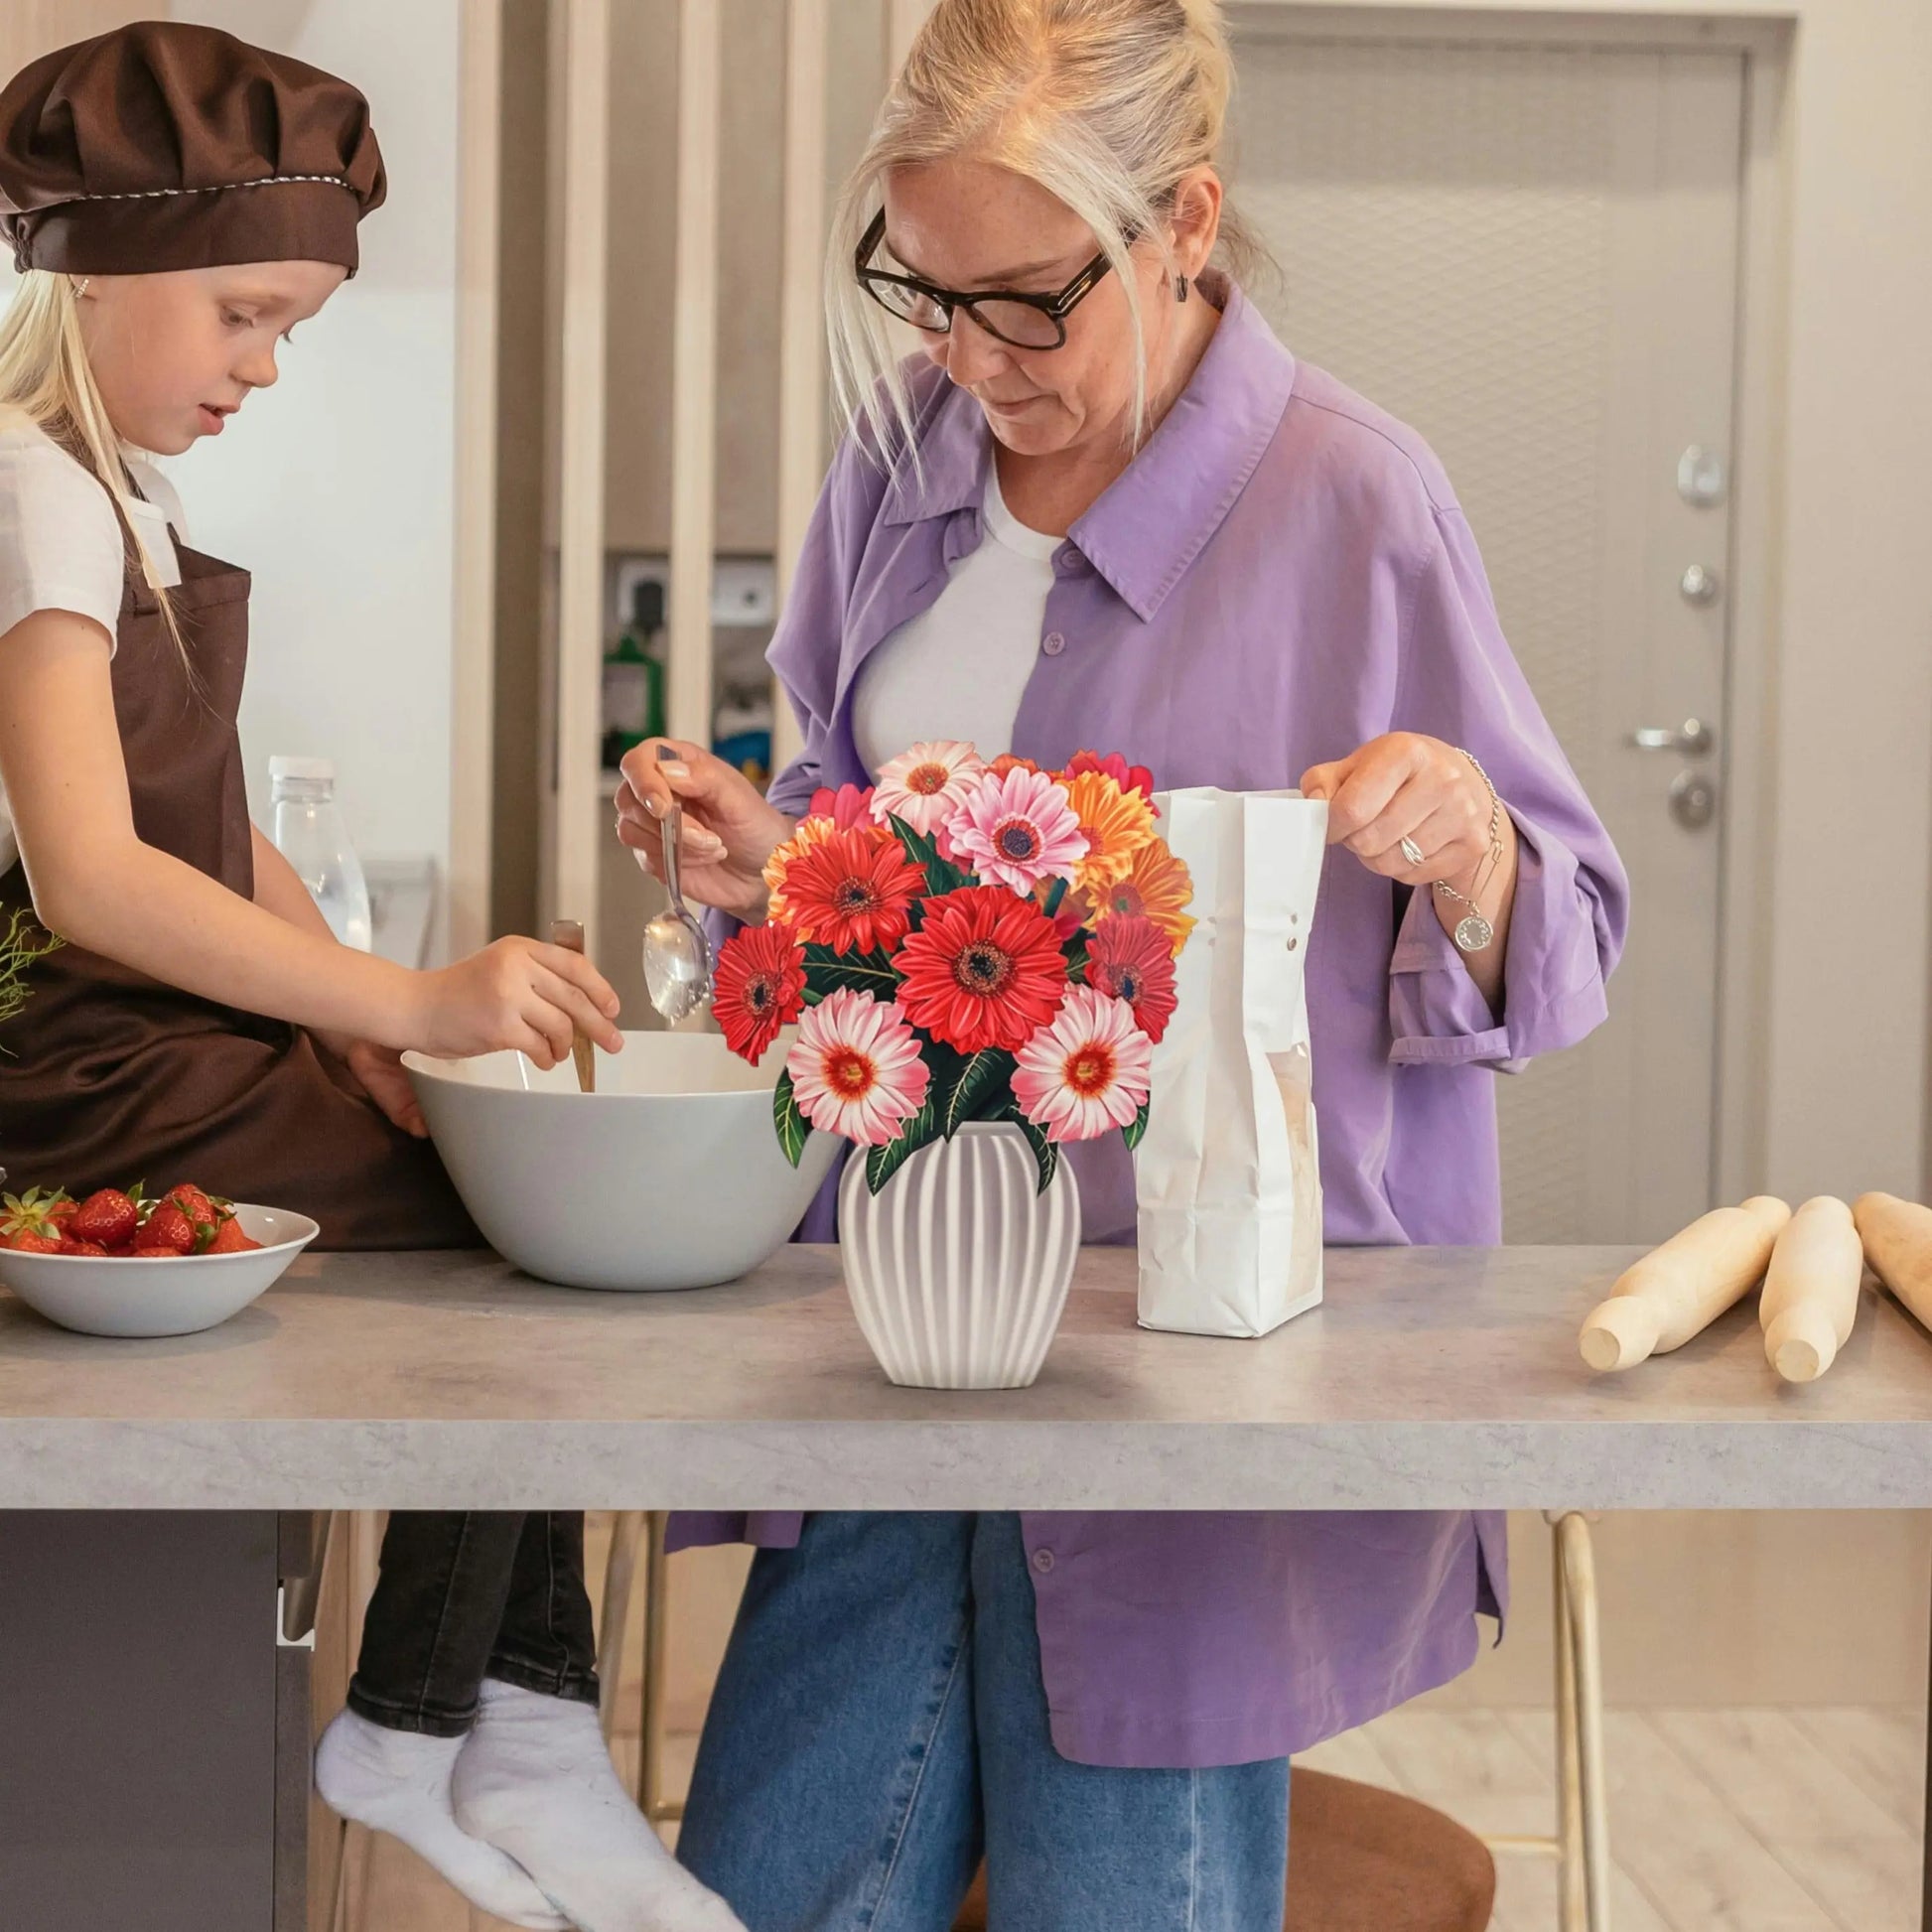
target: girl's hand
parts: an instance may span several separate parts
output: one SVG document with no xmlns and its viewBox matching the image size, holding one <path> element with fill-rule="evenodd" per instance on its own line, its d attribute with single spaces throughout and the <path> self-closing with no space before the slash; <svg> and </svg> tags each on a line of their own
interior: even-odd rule
<svg viewBox="0 0 1932 1932">
<path fill-rule="evenodd" d="M 632 749 L 622 760 L 623 779 L 616 795 L 619 837 L 648 873 L 662 881 L 662 820 L 674 799 L 684 807 L 679 880 L 687 897 L 753 923 L 762 920 L 768 898 L 762 876 L 768 858 L 793 830 L 793 821 L 770 805 L 742 772 L 703 749 L 681 741 L 650 740 Z M 660 743 L 677 755 L 667 761 L 657 758 Z"/>
<path fill-rule="evenodd" d="M 582 955 L 525 937 L 507 937 L 449 967 L 417 976 L 420 1003 L 413 1032 L 424 1051 L 446 1058 L 460 1058 L 502 1049 L 520 1050 L 542 1069 L 552 1068 L 570 1055 L 576 1027 L 610 1052 L 621 1051 L 623 1037 L 614 1023 L 621 1007 L 616 993 Z"/>
<path fill-rule="evenodd" d="M 1421 734 L 1395 733 L 1376 738 L 1341 759 L 1315 765 L 1303 776 L 1300 787 L 1306 796 L 1329 801 L 1327 842 L 1345 845 L 1369 871 L 1417 888 L 1443 879 L 1465 892 L 1487 854 L 1492 807 L 1490 792 L 1468 758 L 1445 742 Z M 1505 812 L 1500 829 L 1505 842 L 1505 874 L 1514 849 L 1513 826 Z M 1414 865 L 1401 848 L 1405 836 L 1422 852 L 1423 864 Z"/>
<path fill-rule="evenodd" d="M 417 1139 L 428 1138 L 428 1129 L 410 1079 L 401 1064 L 401 1051 L 367 1040 L 350 1040 L 342 1056 L 357 1083 L 391 1123 Z"/>
</svg>

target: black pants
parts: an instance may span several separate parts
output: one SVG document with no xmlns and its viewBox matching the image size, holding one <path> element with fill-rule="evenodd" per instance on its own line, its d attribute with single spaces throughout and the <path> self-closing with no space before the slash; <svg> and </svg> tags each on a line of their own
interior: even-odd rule
<svg viewBox="0 0 1932 1932">
<path fill-rule="evenodd" d="M 391 1514 L 347 1703 L 361 1716 L 384 1727 L 447 1737 L 463 1735 L 475 1723 L 482 1683 L 486 1676 L 552 1696 L 595 1705 L 599 1699 L 593 1619 L 585 1579 L 583 1515 L 564 1512 L 399 1512 Z"/>
</svg>

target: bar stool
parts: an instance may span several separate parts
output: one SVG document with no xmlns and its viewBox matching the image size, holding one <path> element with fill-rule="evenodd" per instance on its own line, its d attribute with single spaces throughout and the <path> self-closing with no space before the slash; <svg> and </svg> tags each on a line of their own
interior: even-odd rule
<svg viewBox="0 0 1932 1932">
<path fill-rule="evenodd" d="M 1544 1516 L 1551 1529 L 1555 1625 L 1555 1701 L 1557 1779 L 1557 1831 L 1551 1838 L 1495 1836 L 1484 1841 L 1492 1853 L 1552 1857 L 1559 1864 L 1559 1932 L 1609 1932 L 1609 1854 L 1598 1606 L 1589 1516 L 1577 1511 L 1549 1511 Z"/>
<path fill-rule="evenodd" d="M 1292 1848 L 1282 1932 L 1483 1932 L 1489 1924 L 1495 1889 L 1495 1861 L 1481 1841 L 1445 1815 L 1411 1797 L 1299 1766 L 1291 1769 Z M 988 1932 L 986 1871 L 983 1867 L 954 1922 L 954 1932 Z"/>
<path fill-rule="evenodd" d="M 1489 1863 L 1493 1892 L 1493 1854 L 1554 1857 L 1560 1871 L 1559 1932 L 1610 1932 L 1608 1839 L 1598 1605 L 1589 1517 L 1581 1511 L 1545 1512 L 1552 1534 L 1556 1668 L 1557 1829 L 1550 1838 L 1501 1836 L 1475 1842 Z M 616 1519 L 600 1628 L 600 1669 L 606 1741 L 615 1733 L 619 1665 L 641 1554 L 645 1609 L 639 1763 L 634 1795 L 642 1813 L 655 1826 L 679 1820 L 684 1807 L 664 1794 L 662 1719 L 666 1624 L 665 1514 L 621 1511 Z M 1352 1793 L 1330 1794 L 1326 1815 L 1339 1845 L 1368 1830 L 1386 1814 L 1364 1812 Z M 1351 1925 L 1346 1918 L 1297 1920 L 1293 1880 L 1288 1904 L 1290 1932 Z M 1306 1779 L 1321 1775 L 1292 1771 L 1298 1808 Z M 1403 1932 L 1405 1920 L 1378 1922 L 1376 1932 Z M 1416 1802 L 1357 1785 L 1356 1790 L 1410 1804 Z M 1297 1858 L 1302 1858 L 1302 1813 L 1297 1809 Z M 1452 1896 L 1444 1910 L 1463 1909 L 1456 1901 L 1468 1891 Z M 1311 1790 L 1350 1782 L 1329 1778 Z M 1452 1917 L 1441 1921 L 1449 1929 L 1464 1922 Z M 1418 1805 L 1427 1818 L 1441 1817 Z"/>
</svg>

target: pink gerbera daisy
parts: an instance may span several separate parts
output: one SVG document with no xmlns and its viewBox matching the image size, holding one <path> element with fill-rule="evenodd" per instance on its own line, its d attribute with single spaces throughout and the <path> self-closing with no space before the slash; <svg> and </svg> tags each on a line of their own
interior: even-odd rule
<svg viewBox="0 0 1932 1932">
<path fill-rule="evenodd" d="M 881 1146 L 897 1138 L 905 1122 L 923 1106 L 931 1079 L 916 1035 L 894 1005 L 879 1003 L 871 994 L 841 988 L 804 1012 L 786 1066 L 800 1111 L 816 1128 L 865 1146 Z"/>
<path fill-rule="evenodd" d="M 1132 1124 L 1149 1095 L 1152 1042 L 1135 1024 L 1130 1006 L 1087 985 L 1071 988 L 1059 1013 L 1020 1050 L 1012 1083 L 1014 1096 L 1028 1119 L 1045 1130 L 1049 1142 L 1084 1141 Z"/>
<path fill-rule="evenodd" d="M 945 824 L 952 858 L 972 869 L 984 883 L 1001 883 L 1026 896 L 1044 878 L 1072 877 L 1077 862 L 1085 856 L 1088 843 L 1064 790 L 1045 774 L 1015 769 L 1001 775 L 985 774 Z"/>
<path fill-rule="evenodd" d="M 973 746 L 951 740 L 917 744 L 881 768 L 871 801 L 872 816 L 883 826 L 896 816 L 921 835 L 933 835 L 952 814 L 983 773 L 984 765 Z"/>
</svg>

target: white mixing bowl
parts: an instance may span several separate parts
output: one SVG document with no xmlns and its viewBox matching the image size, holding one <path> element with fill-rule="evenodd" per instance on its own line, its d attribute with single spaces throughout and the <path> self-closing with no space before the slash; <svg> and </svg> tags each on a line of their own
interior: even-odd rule
<svg viewBox="0 0 1932 1932">
<path fill-rule="evenodd" d="M 66 1328 L 100 1336 L 149 1338 L 198 1332 L 218 1325 L 261 1297 L 320 1231 L 313 1219 L 286 1211 L 237 1203 L 235 1213 L 244 1233 L 264 1245 L 257 1251 L 157 1260 L 67 1256 L 0 1249 L 0 1282 L 43 1315 Z"/>
<path fill-rule="evenodd" d="M 412 1052 L 403 1056 L 435 1143 L 465 1203 L 485 1237 L 507 1260 L 540 1279 L 577 1287 L 619 1290 L 679 1290 L 733 1281 L 768 1258 L 787 1240 L 830 1170 L 837 1144 L 825 1134 L 811 1134 L 797 1171 L 786 1161 L 775 1136 L 771 1100 L 787 1041 L 781 1038 L 757 1069 L 736 1058 L 718 1035 L 633 1032 L 620 1055 L 597 1054 L 597 1092 L 581 1094 L 570 1060 L 545 1073 L 512 1051 L 448 1062 Z"/>
</svg>

